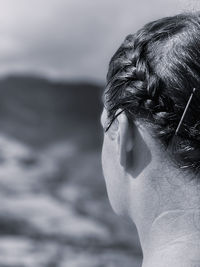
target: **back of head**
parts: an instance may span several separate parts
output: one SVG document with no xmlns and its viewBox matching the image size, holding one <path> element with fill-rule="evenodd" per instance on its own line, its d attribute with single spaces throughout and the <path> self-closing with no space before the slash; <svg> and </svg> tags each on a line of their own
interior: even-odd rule
<svg viewBox="0 0 200 267">
<path fill-rule="evenodd" d="M 187 13 L 161 19 L 146 25 L 135 34 L 128 36 L 112 58 L 110 62 L 107 78 L 108 84 L 105 93 L 105 100 L 109 118 L 112 119 L 118 109 L 124 109 L 130 121 L 140 120 L 151 129 L 155 137 L 159 138 L 163 146 L 167 147 L 171 144 L 178 125 L 190 96 L 194 88 L 196 88 L 195 94 L 185 117 L 182 123 L 178 136 L 172 146 L 170 146 L 174 158 L 179 167 L 191 170 L 198 173 L 200 168 L 200 61 L 200 13 Z"/>
</svg>

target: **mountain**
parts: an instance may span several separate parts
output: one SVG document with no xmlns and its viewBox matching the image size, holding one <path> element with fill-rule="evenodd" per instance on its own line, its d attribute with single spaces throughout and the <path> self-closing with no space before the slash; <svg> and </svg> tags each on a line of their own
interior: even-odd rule
<svg viewBox="0 0 200 267">
<path fill-rule="evenodd" d="M 100 138 L 100 132 L 99 119 L 102 108 L 101 101 L 102 87 L 93 83 L 57 82 L 50 81 L 39 77 L 23 76 L 10 76 L 0 80 L 0 131 L 21 140 L 34 146 L 38 146 L 45 145 L 58 139 L 75 138 L 81 143 L 87 146 L 92 145 L 98 145 Z"/>
</svg>

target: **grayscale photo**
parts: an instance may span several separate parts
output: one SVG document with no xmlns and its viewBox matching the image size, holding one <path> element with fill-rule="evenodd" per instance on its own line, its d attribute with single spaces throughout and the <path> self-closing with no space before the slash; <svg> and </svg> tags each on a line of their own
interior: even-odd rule
<svg viewBox="0 0 200 267">
<path fill-rule="evenodd" d="M 0 51 L 0 267 L 200 267 L 200 0 L 194 0 L 43 0 L 0 0 L 0 30 L 1 34 Z"/>
</svg>

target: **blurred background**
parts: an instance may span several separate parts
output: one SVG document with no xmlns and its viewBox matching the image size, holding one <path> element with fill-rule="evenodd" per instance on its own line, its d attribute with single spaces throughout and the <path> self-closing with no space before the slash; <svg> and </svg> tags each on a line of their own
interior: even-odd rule
<svg viewBox="0 0 200 267">
<path fill-rule="evenodd" d="M 99 124 L 99 120 L 102 107 L 101 100 L 109 60 L 127 34 L 134 32 L 146 22 L 190 8 L 197 9 L 198 1 L 158 0 L 123 0 L 50 0 L 0 0 L 0 195 L 0 267 L 116 267 L 120 266 L 133 267 L 140 267 L 142 255 L 135 226 L 113 214 L 109 204 L 101 168 L 101 155 L 102 131 Z"/>
</svg>

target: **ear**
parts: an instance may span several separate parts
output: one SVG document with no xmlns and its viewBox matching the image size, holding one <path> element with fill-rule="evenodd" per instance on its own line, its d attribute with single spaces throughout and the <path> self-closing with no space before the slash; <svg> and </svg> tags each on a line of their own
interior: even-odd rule
<svg viewBox="0 0 200 267">
<path fill-rule="evenodd" d="M 119 158 L 120 165 L 129 173 L 135 178 L 139 175 L 150 162 L 151 160 L 151 153 L 147 144 L 148 140 L 145 129 L 141 130 L 139 124 L 135 123 L 133 125 L 129 123 L 128 119 L 125 113 L 123 111 L 117 118 L 118 123 L 117 136 L 117 142 Z"/>
<path fill-rule="evenodd" d="M 114 145 L 116 146 L 116 150 L 118 154 L 120 164 L 127 172 L 131 173 L 132 177 L 136 178 L 151 161 L 151 153 L 147 144 L 148 142 L 146 135 L 146 129 L 141 129 L 141 126 L 135 122 L 131 126 L 125 113 L 125 112 L 120 113 L 122 110 L 118 110 L 115 114 L 119 114 L 111 126 L 107 133 L 110 139 L 110 140 L 114 141 Z"/>
</svg>

